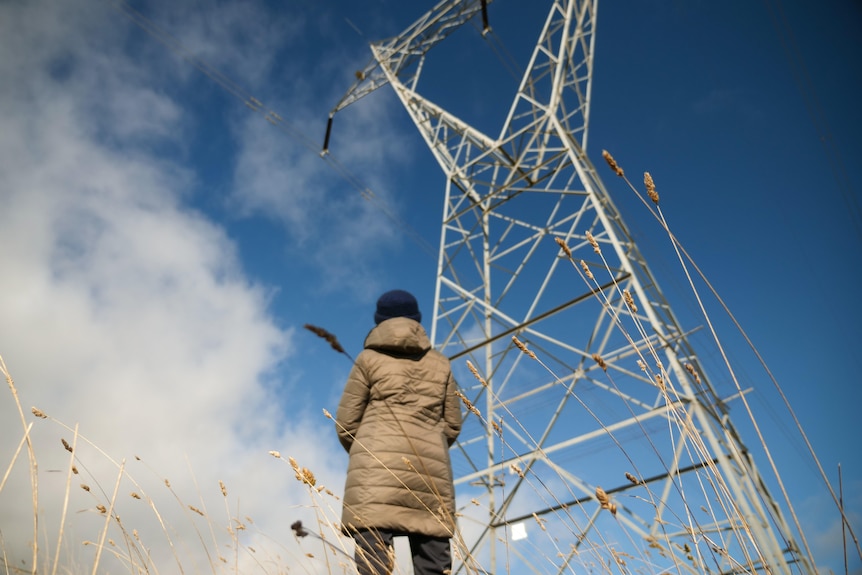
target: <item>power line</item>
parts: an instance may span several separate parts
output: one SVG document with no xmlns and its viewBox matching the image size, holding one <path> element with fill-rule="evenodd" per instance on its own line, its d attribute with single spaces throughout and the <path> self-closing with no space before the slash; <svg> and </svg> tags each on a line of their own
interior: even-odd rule
<svg viewBox="0 0 862 575">
<path fill-rule="evenodd" d="M 270 108 L 232 79 L 191 52 L 174 36 L 160 28 L 148 18 L 132 7 L 124 0 L 113 0 L 111 5 L 149 35 L 164 45 L 181 58 L 189 63 L 230 94 L 239 100 L 253 112 L 261 115 L 270 124 L 312 152 L 321 155 L 325 162 L 349 184 L 360 193 L 363 199 L 370 202 L 417 244 L 421 249 L 432 257 L 436 257 L 436 250 L 408 223 L 390 208 L 386 204 L 376 193 L 329 153 L 319 154 L 320 147 L 297 127 Z"/>
<path fill-rule="evenodd" d="M 521 78 L 520 70 L 523 69 L 519 66 L 517 61 L 496 33 L 492 27 L 480 28 L 478 24 L 474 22 L 474 28 L 478 31 L 485 40 L 491 50 L 509 74 L 517 83 Z"/>
</svg>

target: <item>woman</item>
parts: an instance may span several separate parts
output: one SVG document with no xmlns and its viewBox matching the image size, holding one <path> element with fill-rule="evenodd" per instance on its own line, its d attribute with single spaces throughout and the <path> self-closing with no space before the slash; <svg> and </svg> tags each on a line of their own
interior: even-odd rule
<svg viewBox="0 0 862 575">
<path fill-rule="evenodd" d="M 348 378 L 336 415 L 336 424 L 339 440 L 350 455 L 343 504 L 342 529 L 356 541 L 356 563 L 360 575 L 390 575 L 393 566 L 392 538 L 398 536 L 408 536 L 416 575 L 443 575 L 451 570 L 450 540 L 455 530 L 455 501 L 449 450 L 460 432 L 462 419 L 455 381 L 447 358 L 433 349 L 421 323 L 421 316 L 415 296 L 402 290 L 393 290 L 380 295 L 374 317 L 376 326 L 371 330 Z"/>
</svg>

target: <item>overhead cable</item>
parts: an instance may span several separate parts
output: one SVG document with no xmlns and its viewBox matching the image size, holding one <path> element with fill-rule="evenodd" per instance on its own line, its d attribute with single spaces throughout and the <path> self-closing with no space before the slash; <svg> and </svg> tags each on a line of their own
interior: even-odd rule
<svg viewBox="0 0 862 575">
<path fill-rule="evenodd" d="M 124 0 L 112 0 L 111 5 L 149 35 L 167 47 L 181 58 L 191 64 L 227 92 L 239 100 L 253 112 L 261 115 L 270 124 L 295 140 L 310 151 L 318 155 L 319 149 L 318 145 L 297 127 L 270 108 L 236 82 L 184 47 L 178 39 L 160 28 L 149 19 L 131 6 Z M 413 227 L 387 206 L 385 202 L 348 169 L 330 154 L 321 155 L 326 163 L 357 191 L 366 200 L 370 202 L 407 235 L 416 242 L 421 249 L 432 257 L 436 257 L 436 250 Z"/>
</svg>

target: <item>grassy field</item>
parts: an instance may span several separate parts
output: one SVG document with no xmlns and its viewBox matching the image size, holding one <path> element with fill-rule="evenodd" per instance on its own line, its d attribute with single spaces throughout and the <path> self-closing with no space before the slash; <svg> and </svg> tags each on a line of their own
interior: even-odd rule
<svg viewBox="0 0 862 575">
<path fill-rule="evenodd" d="M 6 544 L 12 533 L 0 533 L 0 573 L 354 573 L 352 542 L 340 533 L 340 487 L 323 485 L 304 463 L 273 449 L 269 454 L 275 461 L 272 473 L 286 477 L 285 489 L 306 503 L 296 508 L 296 516 L 282 519 L 291 526 L 291 536 L 279 541 L 259 529 L 254 519 L 242 512 L 243 493 L 235 493 L 219 477 L 194 478 L 179 488 L 137 456 L 127 460 L 103 450 L 78 429 L 34 407 L 25 409 L 11 372 L 0 356 L 0 364 L 9 388 L 1 417 L 20 420 L 20 435 L 4 438 L 5 467 L 0 484 L 0 507 L 11 510 L 10 499 L 29 495 L 28 514 L 16 518 L 15 541 L 26 540 L 28 546 Z M 616 457 L 626 466 L 617 473 L 631 484 L 631 490 L 611 494 L 597 484 L 588 497 L 590 505 L 567 506 L 571 494 L 534 474 L 528 462 L 512 461 L 508 472 L 522 479 L 536 501 L 556 509 L 555 513 L 511 523 L 494 531 L 496 557 L 472 545 L 487 520 L 487 502 L 460 496 L 459 531 L 452 534 L 454 556 L 460 573 L 500 572 L 513 573 L 743 573 L 780 572 L 770 568 L 772 550 L 762 548 L 750 515 L 734 497 L 726 476 L 692 422 L 691 407 L 678 396 L 673 374 L 664 366 L 655 349 L 637 362 L 667 404 L 668 436 L 647 438 L 649 446 L 683 437 L 678 449 L 700 463 L 695 482 L 675 482 L 673 492 L 658 489 L 637 470 L 645 454 L 627 450 L 601 421 Z M 781 472 L 771 460 L 783 500 L 782 513 L 762 518 L 766 523 L 786 520 L 794 542 L 792 572 L 813 572 L 815 563 L 802 525 L 781 483 Z M 461 393 L 465 413 L 478 421 L 506 452 L 519 453 L 497 420 L 484 418 L 481 408 Z M 574 259 L 568 245 L 558 240 L 557 247 L 598 299 L 605 298 L 590 266 Z M 842 513 L 840 492 L 830 486 L 821 467 L 826 487 L 843 522 L 845 553 L 862 555 L 849 521 Z M 661 527 L 646 537 L 632 528 L 628 518 L 636 507 L 641 514 L 662 515 Z M 645 202 L 673 239 L 662 217 L 652 177 L 644 174 Z M 514 335 L 512 341 L 526 358 L 560 381 L 540 355 Z M 396 548 L 398 574 L 411 572 L 402 542 Z M 336 337 L 322 328 L 305 326 L 343 353 Z M 696 266 L 674 240 L 685 273 L 698 274 Z M 509 427 L 528 437 L 527 428 L 519 427 L 519 412 L 505 413 Z M 481 372 L 470 362 L 465 363 L 480 388 L 489 388 Z M 634 317 L 636 303 L 627 291 L 621 296 Z M 594 364 L 607 373 L 603 357 L 593 355 Z M 608 154 L 610 168 L 624 178 L 623 172 Z M 331 429 L 333 416 L 321 409 L 324 422 Z M 572 398 L 589 413 L 591 408 L 574 393 Z M 588 232 L 587 237 L 599 256 L 600 247 Z M 717 523 L 724 526 L 720 532 L 704 528 Z M 699 377 L 692 365 L 686 364 L 690 377 Z M 757 433 L 756 418 L 743 403 Z M 524 545 L 526 530 L 532 534 Z"/>
</svg>

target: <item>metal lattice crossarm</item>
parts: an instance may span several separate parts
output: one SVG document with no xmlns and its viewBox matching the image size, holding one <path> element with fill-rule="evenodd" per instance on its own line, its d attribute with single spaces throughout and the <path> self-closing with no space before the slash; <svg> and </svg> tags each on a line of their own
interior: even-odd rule
<svg viewBox="0 0 862 575">
<path fill-rule="evenodd" d="M 443 2 L 397 37 L 371 45 L 375 60 L 335 110 L 384 84 L 391 85 L 446 176 L 431 340 L 464 372 L 467 359 L 477 378 L 458 376 L 471 407 L 459 442 L 453 453 L 453 468 L 462 506 L 459 572 L 501 572 L 499 544 L 503 540 L 509 569 L 546 573 L 548 564 L 561 573 L 594 564 L 611 565 L 624 555 L 649 571 L 806 573 L 813 572 L 733 424 L 726 405 L 734 398 L 721 397 L 701 366 L 688 339 L 586 152 L 595 37 L 596 0 L 552 0 L 549 13 L 498 138 L 489 136 L 421 95 L 417 82 L 427 50 L 482 10 L 484 2 Z"/>
<path fill-rule="evenodd" d="M 484 31 L 488 31 L 487 16 L 487 6 L 494 0 L 443 0 L 400 34 L 387 40 L 378 41 L 371 45 L 375 55 L 363 69 L 356 72 L 356 80 L 354 84 L 330 112 L 322 153 L 327 153 L 331 133 L 333 117 L 339 111 L 356 102 L 365 96 L 389 83 L 391 77 L 398 77 L 402 84 L 415 86 L 419 79 L 424 59 L 428 51 L 465 23 L 478 14 L 482 15 Z M 385 62 L 386 70 L 381 67 Z"/>
</svg>

